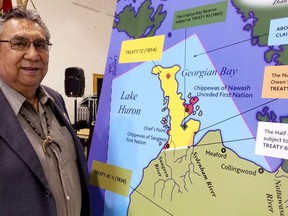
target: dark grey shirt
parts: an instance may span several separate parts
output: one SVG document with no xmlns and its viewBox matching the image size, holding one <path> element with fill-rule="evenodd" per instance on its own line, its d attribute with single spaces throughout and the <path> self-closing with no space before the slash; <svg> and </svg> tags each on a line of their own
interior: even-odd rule
<svg viewBox="0 0 288 216">
<path fill-rule="evenodd" d="M 61 126 L 53 113 L 53 104 L 51 103 L 52 99 L 41 85 L 38 90 L 39 110 L 39 114 L 35 109 L 32 103 L 26 99 L 23 95 L 11 88 L 0 79 L 0 85 L 1 89 L 11 106 L 21 125 L 28 137 L 40 161 L 52 193 L 56 202 L 58 216 L 79 216 L 81 209 L 81 190 L 79 174 L 77 163 L 77 157 L 74 143 L 71 135 L 66 127 Z M 44 112 L 45 110 L 50 128 L 50 137 L 59 145 L 51 144 L 47 149 L 48 155 L 44 153 L 42 146 L 43 140 L 27 122 L 20 113 L 20 110 L 25 115 L 41 135 L 42 136 L 47 137 L 48 133 L 46 119 Z"/>
</svg>

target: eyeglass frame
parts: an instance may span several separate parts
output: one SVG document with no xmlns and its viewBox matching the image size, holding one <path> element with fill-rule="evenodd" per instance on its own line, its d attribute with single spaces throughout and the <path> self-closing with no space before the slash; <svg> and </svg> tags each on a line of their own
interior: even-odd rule
<svg viewBox="0 0 288 216">
<path fill-rule="evenodd" d="M 43 39 L 43 40 L 44 43 L 44 40 L 47 44 L 47 49 L 42 49 L 36 46 L 35 47 L 35 42 L 37 42 L 42 41 L 42 40 L 40 40 L 30 41 L 29 39 L 20 37 L 21 38 L 13 38 L 10 40 L 0 40 L 0 44 L 1 42 L 8 43 L 9 43 L 11 48 L 11 49 L 15 50 L 20 51 L 27 51 L 30 47 L 32 43 L 34 47 L 37 51 L 38 52 L 49 52 L 51 48 L 51 47 L 53 44 L 48 41 Z M 28 42 L 25 48 L 24 46 L 23 49 L 17 49 L 16 47 L 16 50 L 14 46 L 14 49 L 13 46 L 12 42 L 13 40 L 17 40 L 21 41 Z"/>
</svg>

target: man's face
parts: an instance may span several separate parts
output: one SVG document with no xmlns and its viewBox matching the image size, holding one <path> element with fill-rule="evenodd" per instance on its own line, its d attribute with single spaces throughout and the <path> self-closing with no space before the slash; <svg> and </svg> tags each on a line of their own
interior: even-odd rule
<svg viewBox="0 0 288 216">
<path fill-rule="evenodd" d="M 11 87 L 23 94 L 25 96 L 36 90 L 46 74 L 48 69 L 49 55 L 49 51 L 40 52 L 36 50 L 32 42 L 28 49 L 20 51 L 18 50 L 12 49 L 10 43 L 4 42 L 0 42 L 0 78 Z M 10 19 L 4 24 L 3 32 L 0 37 L 1 40 L 6 40 L 10 41 L 12 39 L 19 38 L 23 38 L 27 39 L 31 42 L 41 40 L 45 40 L 44 30 L 37 24 L 31 21 L 28 21 L 24 19 Z"/>
</svg>

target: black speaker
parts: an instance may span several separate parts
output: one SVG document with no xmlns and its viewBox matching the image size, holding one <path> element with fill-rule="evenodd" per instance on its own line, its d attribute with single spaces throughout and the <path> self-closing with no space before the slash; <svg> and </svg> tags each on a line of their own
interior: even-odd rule
<svg viewBox="0 0 288 216">
<path fill-rule="evenodd" d="M 65 92 L 66 96 L 71 97 L 82 97 L 84 93 L 85 84 L 85 80 L 84 73 L 83 69 L 82 69 L 78 67 L 70 67 L 65 70 L 65 79 L 64 83 L 65 87 Z"/>
</svg>

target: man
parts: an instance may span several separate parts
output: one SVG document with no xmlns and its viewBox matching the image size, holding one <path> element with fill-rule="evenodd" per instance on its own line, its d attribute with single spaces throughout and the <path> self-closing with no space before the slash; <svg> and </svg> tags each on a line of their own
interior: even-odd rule
<svg viewBox="0 0 288 216">
<path fill-rule="evenodd" d="M 0 141 L 0 216 L 19 216 L 69 216 L 90 215 L 90 208 L 88 188 L 88 180 L 86 160 L 81 144 L 68 121 L 66 108 L 63 99 L 60 94 L 48 87 L 40 85 L 47 72 L 49 59 L 50 37 L 48 29 L 36 12 L 15 8 L 0 17 Z"/>
</svg>

